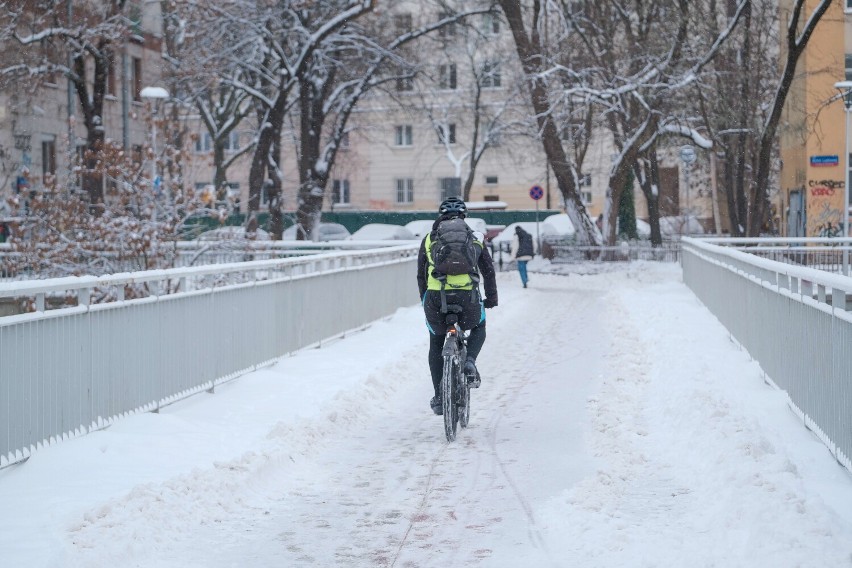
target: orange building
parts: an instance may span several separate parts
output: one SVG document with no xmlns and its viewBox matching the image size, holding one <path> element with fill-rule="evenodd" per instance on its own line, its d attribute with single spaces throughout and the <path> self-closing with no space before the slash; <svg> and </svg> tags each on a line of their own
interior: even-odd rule
<svg viewBox="0 0 852 568">
<path fill-rule="evenodd" d="M 847 182 L 843 172 L 849 162 L 845 158 L 847 129 L 843 101 L 835 84 L 852 78 L 852 0 L 833 3 L 817 27 L 798 63 L 795 79 L 787 99 L 779 130 L 781 165 L 777 206 L 781 235 L 794 237 L 841 236 L 843 227 L 843 206 Z M 782 0 L 780 4 L 782 35 L 793 0 Z M 810 14 L 819 2 L 815 0 L 808 0 L 806 13 Z"/>
</svg>

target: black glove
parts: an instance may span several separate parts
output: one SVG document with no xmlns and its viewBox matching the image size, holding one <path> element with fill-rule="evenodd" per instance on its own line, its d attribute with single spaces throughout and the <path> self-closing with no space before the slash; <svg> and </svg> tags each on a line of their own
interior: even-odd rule
<svg viewBox="0 0 852 568">
<path fill-rule="evenodd" d="M 498 304 L 497 298 L 493 298 L 485 298 L 483 304 L 485 308 L 492 308 L 497 306 Z"/>
</svg>

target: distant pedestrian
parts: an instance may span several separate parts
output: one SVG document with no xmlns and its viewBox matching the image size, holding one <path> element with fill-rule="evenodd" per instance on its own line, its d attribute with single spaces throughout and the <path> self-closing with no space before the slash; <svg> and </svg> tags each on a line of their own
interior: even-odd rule
<svg viewBox="0 0 852 568">
<path fill-rule="evenodd" d="M 8 239 L 9 241 L 10 231 L 8 227 L 5 223 L 0 223 L 0 243 L 5 243 Z"/>
<path fill-rule="evenodd" d="M 529 281 L 527 271 L 527 262 L 534 257 L 534 249 L 532 236 L 519 225 L 515 229 L 515 234 L 513 237 L 511 248 L 511 258 L 517 262 L 518 269 L 523 287 L 526 288 Z"/>
</svg>

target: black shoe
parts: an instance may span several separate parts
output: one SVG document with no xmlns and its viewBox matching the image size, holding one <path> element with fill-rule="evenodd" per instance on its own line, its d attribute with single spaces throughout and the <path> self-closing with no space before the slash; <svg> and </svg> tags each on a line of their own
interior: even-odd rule
<svg viewBox="0 0 852 568">
<path fill-rule="evenodd" d="M 442 415 L 443 413 L 442 402 L 439 397 L 435 396 L 430 401 L 430 405 L 433 412 L 437 415 Z"/>
<path fill-rule="evenodd" d="M 477 369 L 475 365 L 475 361 L 471 359 L 467 359 L 465 363 L 464 372 L 467 379 L 468 385 L 472 388 L 477 388 L 480 386 L 481 382 L 480 376 Z"/>
<path fill-rule="evenodd" d="M 527 283 L 523 283 L 523 288 L 527 288 Z"/>
</svg>

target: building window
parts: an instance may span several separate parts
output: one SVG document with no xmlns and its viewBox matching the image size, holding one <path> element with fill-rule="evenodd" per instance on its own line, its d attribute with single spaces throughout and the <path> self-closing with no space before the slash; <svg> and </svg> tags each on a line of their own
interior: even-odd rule
<svg viewBox="0 0 852 568">
<path fill-rule="evenodd" d="M 496 61 L 485 62 L 482 67 L 481 86 L 484 88 L 496 88 L 501 86 L 501 78 L 500 63 Z"/>
<path fill-rule="evenodd" d="M 852 10 L 852 0 L 846 0 L 846 9 L 848 10 Z"/>
<path fill-rule="evenodd" d="M 140 37 L 143 33 L 142 23 L 143 15 L 143 10 L 138 2 L 129 2 L 127 11 L 131 32 L 135 35 Z"/>
<path fill-rule="evenodd" d="M 588 187 L 592 185 L 592 181 L 591 174 L 585 173 L 580 175 L 579 184 L 581 186 L 583 186 Z"/>
<path fill-rule="evenodd" d="M 395 146 L 407 147 L 413 145 L 413 129 L 411 125 L 401 125 L 395 127 Z"/>
<path fill-rule="evenodd" d="M 452 37 L 456 35 L 456 22 L 452 22 L 444 25 L 439 28 L 439 36 L 443 38 L 447 38 Z M 445 11 L 439 15 L 439 20 L 444 20 L 453 16 L 455 14 Z"/>
<path fill-rule="evenodd" d="M 136 57 L 132 57 L 131 66 L 131 82 L 132 96 L 134 101 L 141 102 L 142 78 L 142 60 Z"/>
<path fill-rule="evenodd" d="M 334 179 L 332 186 L 332 203 L 335 205 L 344 205 L 350 203 L 350 187 L 349 180 L 345 179 L 342 180 L 338 179 Z"/>
<path fill-rule="evenodd" d="M 486 185 L 497 185 L 498 183 L 498 176 L 487 176 L 486 175 L 485 180 Z"/>
<path fill-rule="evenodd" d="M 455 64 L 444 64 L 439 67 L 439 81 L 441 89 L 449 90 L 453 90 L 457 88 L 457 69 Z"/>
<path fill-rule="evenodd" d="M 583 205 L 590 205 L 592 202 L 592 192 L 590 191 L 581 191 L 580 194 L 582 201 Z"/>
<path fill-rule="evenodd" d="M 404 204 L 412 203 L 414 199 L 413 178 L 402 178 L 396 180 L 396 199 L 397 203 Z"/>
<path fill-rule="evenodd" d="M 55 141 L 52 137 L 51 139 L 42 141 L 42 163 L 43 179 L 56 174 L 56 148 Z"/>
<path fill-rule="evenodd" d="M 225 141 L 224 146 L 225 151 L 231 152 L 235 152 L 240 149 L 239 140 L 239 133 L 232 130 Z"/>
<path fill-rule="evenodd" d="M 408 33 L 412 31 L 412 13 L 402 13 L 394 15 L 394 25 L 397 35 L 402 35 Z"/>
<path fill-rule="evenodd" d="M 492 13 L 486 13 L 483 17 L 483 32 L 487 35 L 496 35 L 500 33 L 500 19 L 496 14 Z"/>
<path fill-rule="evenodd" d="M 212 138 L 208 132 L 205 132 L 198 136 L 195 142 L 195 153 L 204 153 L 212 151 Z"/>
<path fill-rule="evenodd" d="M 456 144 L 456 126 L 453 122 L 453 124 L 443 125 L 439 125 L 437 129 L 438 137 L 438 142 L 441 144 Z"/>
<path fill-rule="evenodd" d="M 396 90 L 399 92 L 403 92 L 412 91 L 414 87 L 413 84 L 413 77 L 400 77 L 396 79 Z"/>
<path fill-rule="evenodd" d="M 845 54 L 845 80 L 852 80 L 852 54 Z M 847 0 L 847 2 L 852 2 L 852 0 Z"/>
<path fill-rule="evenodd" d="M 107 67 L 106 94 L 112 96 L 116 96 L 116 80 L 115 63 L 113 59 L 108 60 Z"/>
<path fill-rule="evenodd" d="M 451 177 L 447 178 L 440 178 L 439 180 L 441 195 L 441 200 L 447 199 L 449 197 L 461 197 L 461 179 L 457 177 Z"/>
<path fill-rule="evenodd" d="M 131 159 L 134 164 L 139 165 L 143 162 L 143 148 L 141 144 L 134 144 L 131 148 Z"/>
</svg>

